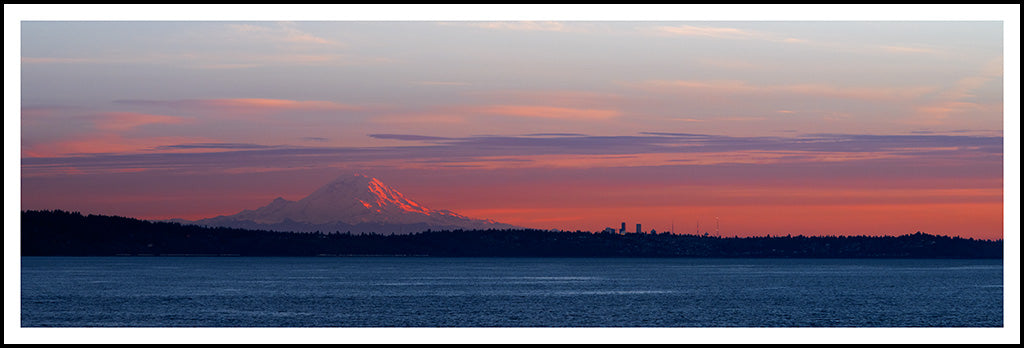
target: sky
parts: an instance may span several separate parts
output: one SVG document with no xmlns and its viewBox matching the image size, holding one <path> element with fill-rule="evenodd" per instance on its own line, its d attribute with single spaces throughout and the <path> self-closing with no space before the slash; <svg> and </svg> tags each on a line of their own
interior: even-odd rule
<svg viewBox="0 0 1024 348">
<path fill-rule="evenodd" d="M 377 178 L 425 206 L 532 228 L 595 231 L 640 223 L 645 231 L 743 236 L 784 235 L 899 235 L 916 232 L 987 239 L 1004 238 L 1004 54 L 1004 23 L 999 20 L 557 20 L 479 20 L 455 18 L 432 20 L 185 20 L 22 20 L 20 26 L 20 209 L 57 209 L 149 219 L 200 219 L 258 208 L 279 197 L 297 201 L 340 175 L 357 172 Z"/>
<path fill-rule="evenodd" d="M 213 217 L 261 207 L 277 197 L 298 200 L 340 175 L 356 172 L 374 176 L 425 206 L 535 228 L 598 230 L 624 223 L 680 233 L 706 232 L 724 235 L 899 235 L 914 232 L 1007 240 L 1007 331 L 1002 335 L 978 329 L 894 333 L 890 330 L 761 331 L 732 338 L 751 343 L 829 341 L 839 336 L 850 342 L 1019 342 L 1019 295 L 1019 166 L 1019 5 L 817 5 L 507 6 L 5 5 L 5 293 L 5 308 L 18 308 L 18 210 L 59 209 L 151 219 Z M 512 342 L 542 337 L 551 342 L 679 340 L 677 331 L 552 333 L 478 332 Z M 286 334 L 225 333 L 232 342 L 337 341 L 333 332 Z M 36 340 L 75 342 L 135 342 L 137 335 L 32 335 Z M 479 341 L 479 336 L 444 332 L 391 335 L 419 342 Z M 146 331 L 168 342 L 193 342 L 204 335 Z M 721 342 L 720 332 L 683 332 L 696 342 Z M 348 331 L 342 336 L 376 343 L 380 333 Z M 18 323 L 16 311 L 5 311 L 5 323 Z"/>
</svg>

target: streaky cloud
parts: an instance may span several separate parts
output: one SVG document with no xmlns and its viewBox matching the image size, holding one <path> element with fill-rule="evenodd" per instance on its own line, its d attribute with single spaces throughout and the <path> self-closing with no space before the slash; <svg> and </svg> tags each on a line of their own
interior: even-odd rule
<svg viewBox="0 0 1024 348">
<path fill-rule="evenodd" d="M 170 100 L 115 100 L 113 103 L 133 105 L 205 109 L 209 108 L 220 109 L 225 109 L 237 108 L 250 109 L 254 108 L 263 109 L 308 110 L 345 110 L 358 109 L 358 106 L 343 104 L 331 101 L 313 100 L 299 100 L 256 98 L 223 98 L 221 99 L 192 99 Z"/>
<path fill-rule="evenodd" d="M 919 135 L 812 134 L 793 137 L 738 137 L 702 134 L 648 132 L 637 135 L 607 136 L 589 136 L 575 135 L 539 137 L 482 135 L 466 137 L 443 137 L 409 134 L 370 134 L 371 138 L 407 141 L 425 141 L 430 143 L 405 146 L 343 147 L 273 146 L 243 143 L 181 143 L 156 147 L 155 151 L 190 150 L 201 149 L 210 151 L 183 153 L 179 152 L 113 153 L 22 159 L 24 175 L 51 172 L 58 168 L 92 169 L 98 171 L 125 168 L 176 168 L 180 170 L 216 171 L 224 168 L 264 166 L 275 167 L 346 164 L 358 163 L 365 166 L 401 166 L 415 162 L 426 168 L 430 166 L 489 163 L 500 169 L 502 162 L 511 165 L 540 165 L 561 162 L 565 165 L 627 165 L 668 165 L 673 164 L 710 165 L 729 162 L 762 164 L 783 161 L 801 161 L 809 163 L 884 160 L 916 161 L 925 159 L 947 163 L 1002 163 L 1003 137 L 958 135 Z M 628 156 L 639 156 L 643 159 L 631 164 Z"/>
<path fill-rule="evenodd" d="M 535 133 L 531 134 L 525 134 L 524 136 L 538 137 L 559 136 L 564 137 L 583 136 L 587 136 L 586 134 L 572 133 Z"/>
<path fill-rule="evenodd" d="M 378 139 L 400 140 L 409 141 L 427 141 L 448 140 L 452 140 L 452 138 L 439 137 L 431 136 L 415 135 L 399 134 L 369 134 L 368 136 Z"/>
<path fill-rule="evenodd" d="M 813 43 L 812 41 L 805 39 L 791 37 L 770 32 L 736 28 L 731 27 L 705 26 L 689 25 L 686 24 L 682 25 L 649 27 L 641 30 L 657 35 L 666 36 L 691 37 L 695 37 L 730 40 L 759 40 L 792 44 L 806 44 Z"/>
<path fill-rule="evenodd" d="M 640 134 L 649 135 L 663 136 L 676 137 L 711 137 L 708 135 L 702 134 L 684 133 L 680 133 L 658 132 L 640 132 Z"/>
<path fill-rule="evenodd" d="M 601 109 L 579 108 L 537 105 L 489 105 L 491 106 L 472 107 L 466 110 L 473 113 L 479 113 L 493 115 L 516 117 L 537 118 L 568 119 L 571 120 L 605 120 L 621 116 L 621 112 L 613 109 Z"/>
<path fill-rule="evenodd" d="M 124 131 L 134 129 L 142 126 L 154 124 L 175 124 L 188 123 L 190 119 L 175 116 L 128 112 L 104 112 L 96 115 L 95 124 L 97 129 L 113 131 Z"/>
<path fill-rule="evenodd" d="M 264 145 L 245 143 L 192 143 L 188 144 L 165 145 L 157 147 L 158 150 L 177 149 L 262 149 L 275 148 L 279 146 Z"/>
</svg>

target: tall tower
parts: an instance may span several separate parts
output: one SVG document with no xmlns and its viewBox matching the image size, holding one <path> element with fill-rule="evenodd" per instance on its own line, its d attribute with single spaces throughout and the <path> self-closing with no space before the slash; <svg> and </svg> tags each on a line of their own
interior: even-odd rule
<svg viewBox="0 0 1024 348">
<path fill-rule="evenodd" d="M 636 225 L 636 233 L 640 234 L 641 232 L 642 234 L 641 226 L 640 222 L 639 224 L 638 222 Z"/>
<path fill-rule="evenodd" d="M 622 233 L 624 234 L 626 230 L 626 223 L 624 222 L 621 223 L 620 233 Z"/>
</svg>

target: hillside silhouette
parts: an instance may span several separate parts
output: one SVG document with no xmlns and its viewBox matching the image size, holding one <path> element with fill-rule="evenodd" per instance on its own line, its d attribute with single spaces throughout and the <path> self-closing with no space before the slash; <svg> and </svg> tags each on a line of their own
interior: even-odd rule
<svg viewBox="0 0 1024 348">
<path fill-rule="evenodd" d="M 353 234 L 346 231 L 286 232 L 188 225 L 172 222 L 155 222 L 116 216 L 92 215 L 56 210 L 52 211 L 23 211 L 21 215 L 21 256 L 210 255 L 254 256 L 362 256 L 369 255 L 463 257 L 704 257 L 727 258 L 978 258 L 999 259 L 1003 258 L 1003 240 L 981 240 L 916 233 L 899 236 L 799 236 L 715 237 L 691 235 L 594 233 L 581 231 L 557 232 L 529 229 L 509 229 L 424 231 L 419 233 L 403 235 L 368 233 Z"/>
</svg>

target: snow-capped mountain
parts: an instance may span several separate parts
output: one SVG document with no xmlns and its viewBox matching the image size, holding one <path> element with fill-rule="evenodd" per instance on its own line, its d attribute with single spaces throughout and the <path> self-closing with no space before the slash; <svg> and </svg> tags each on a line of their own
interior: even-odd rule
<svg viewBox="0 0 1024 348">
<path fill-rule="evenodd" d="M 220 216 L 193 222 L 200 225 L 301 232 L 317 231 L 328 232 L 340 232 L 415 233 L 430 229 L 436 230 L 469 229 L 504 229 L 517 227 L 490 220 L 473 219 L 447 210 L 436 210 L 425 207 L 406 197 L 401 193 L 376 179 L 362 174 L 343 175 L 300 200 L 290 201 L 279 197 L 267 205 L 254 210 L 246 210 L 230 216 Z"/>
</svg>

